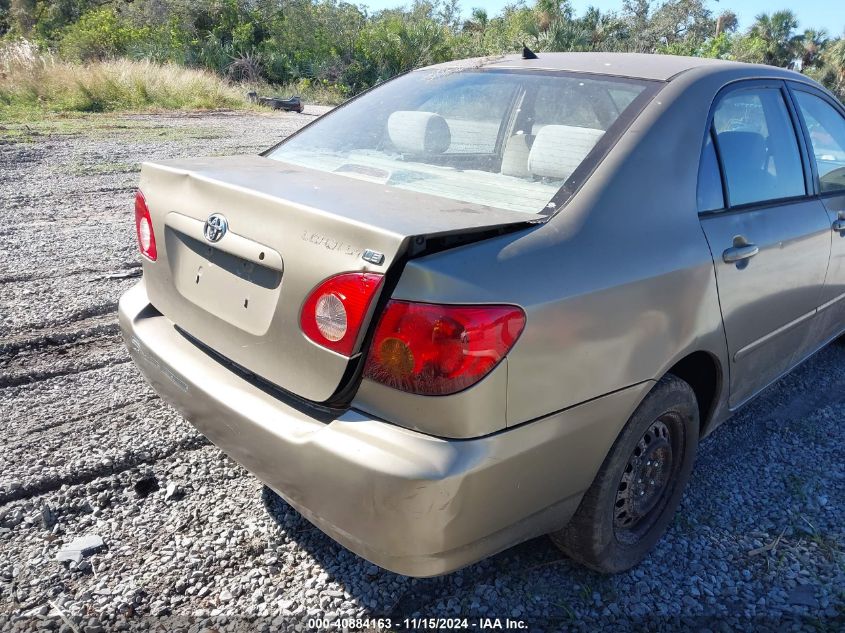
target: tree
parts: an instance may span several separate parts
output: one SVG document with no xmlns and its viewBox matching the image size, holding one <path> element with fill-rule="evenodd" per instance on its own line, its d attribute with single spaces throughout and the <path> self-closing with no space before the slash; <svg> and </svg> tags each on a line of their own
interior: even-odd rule
<svg viewBox="0 0 845 633">
<path fill-rule="evenodd" d="M 840 98 L 845 98 L 845 37 L 836 39 L 833 43 L 826 47 L 822 57 L 825 68 L 829 69 L 832 76 L 830 87 L 839 93 Z"/>
<path fill-rule="evenodd" d="M 748 35 L 759 40 L 762 46 L 762 62 L 771 65 L 785 67 L 793 60 L 796 54 L 797 39 L 794 32 L 798 24 L 795 14 L 789 10 L 781 10 L 770 14 L 762 13 L 757 16 L 754 23 Z"/>
<path fill-rule="evenodd" d="M 485 9 L 476 7 L 471 10 L 471 18 L 463 23 L 463 30 L 468 31 L 480 32 L 483 35 L 487 28 L 489 21 L 488 13 Z"/>
<path fill-rule="evenodd" d="M 736 32 L 738 25 L 738 19 L 736 14 L 730 10 L 724 10 L 718 17 L 716 21 L 716 30 L 715 34 L 717 37 L 723 33 L 731 33 Z"/>
<path fill-rule="evenodd" d="M 563 22 L 571 20 L 572 14 L 572 10 L 568 0 L 537 0 L 535 8 L 535 12 L 537 17 L 536 25 L 539 32 L 546 32 L 554 22 Z"/>
<path fill-rule="evenodd" d="M 35 23 L 35 16 L 36 0 L 11 0 L 10 9 L 11 24 L 14 30 L 20 35 L 27 36 L 30 34 Z"/>
<path fill-rule="evenodd" d="M 802 71 L 818 65 L 821 63 L 820 55 L 828 39 L 826 30 L 807 29 L 797 40 L 797 50 L 801 60 L 801 67 Z"/>
</svg>

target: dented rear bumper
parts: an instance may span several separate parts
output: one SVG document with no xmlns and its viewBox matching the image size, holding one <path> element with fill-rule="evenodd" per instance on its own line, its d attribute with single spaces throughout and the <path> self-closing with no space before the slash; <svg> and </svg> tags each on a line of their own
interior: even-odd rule
<svg viewBox="0 0 845 633">
<path fill-rule="evenodd" d="M 446 440 L 402 428 L 351 409 L 331 419 L 316 419 L 305 407 L 283 401 L 240 376 L 196 346 L 150 305 L 143 280 L 120 299 L 119 322 L 132 358 L 157 392 L 210 440 L 284 498 L 315 525 L 355 553 L 393 572 L 416 576 L 430 576 L 449 572 L 527 539 L 562 527 L 570 518 L 622 425 L 647 391 L 651 383 L 643 383 L 543 419 L 479 439 Z"/>
</svg>

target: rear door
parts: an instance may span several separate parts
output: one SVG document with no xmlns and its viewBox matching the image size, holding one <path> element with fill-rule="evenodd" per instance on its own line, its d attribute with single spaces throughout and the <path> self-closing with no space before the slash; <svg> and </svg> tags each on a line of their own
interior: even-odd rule
<svg viewBox="0 0 845 633">
<path fill-rule="evenodd" d="M 804 125 L 805 136 L 813 158 L 814 185 L 827 212 L 832 241 L 831 261 L 821 301 L 816 343 L 820 346 L 842 333 L 845 328 L 845 109 L 827 94 L 804 84 L 793 84 L 792 91 L 795 103 Z"/>
<path fill-rule="evenodd" d="M 726 335 L 730 356 L 731 407 L 737 407 L 782 374 L 805 352 L 822 291 L 830 254 L 830 225 L 824 206 L 812 196 L 811 177 L 804 152 L 803 137 L 796 133 L 795 117 L 784 82 L 749 81 L 732 85 L 717 96 L 702 157 L 699 198 L 701 224 L 713 254 Z"/>
</svg>

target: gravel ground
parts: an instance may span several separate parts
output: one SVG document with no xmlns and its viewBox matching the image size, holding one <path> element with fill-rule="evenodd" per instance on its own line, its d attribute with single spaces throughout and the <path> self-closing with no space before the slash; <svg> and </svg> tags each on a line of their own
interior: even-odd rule
<svg viewBox="0 0 845 633">
<path fill-rule="evenodd" d="M 533 630 L 630 630 L 845 629 L 845 423 L 845 346 L 833 345 L 769 390 L 704 442 L 681 512 L 655 552 L 633 572 L 606 578 L 572 565 L 545 539 L 536 539 L 449 576 L 418 581 L 383 571 L 338 546 L 196 433 L 145 386 L 120 343 L 115 315 L 116 300 L 140 276 L 131 214 L 139 159 L 260 151 L 319 113 L 314 107 L 305 114 L 222 114 L 95 117 L 0 127 L 0 433 L 0 630 L 92 630 L 163 628 L 241 630 L 289 628 L 312 617 L 390 617 L 395 626 L 408 616 L 465 616 L 479 629 L 482 617 L 513 618 Z M 58 552 L 86 534 L 103 539 L 76 562 L 57 562 Z"/>
</svg>

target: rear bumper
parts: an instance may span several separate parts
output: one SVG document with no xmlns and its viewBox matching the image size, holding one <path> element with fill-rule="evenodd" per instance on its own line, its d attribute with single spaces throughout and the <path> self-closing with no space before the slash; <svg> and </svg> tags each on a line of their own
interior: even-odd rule
<svg viewBox="0 0 845 633">
<path fill-rule="evenodd" d="M 242 378 L 195 346 L 150 306 L 143 281 L 122 296 L 119 307 L 120 326 L 132 358 L 156 391 L 210 440 L 283 497 L 315 525 L 355 553 L 391 571 L 414 576 L 429 576 L 449 572 L 530 538 L 560 528 L 570 519 L 620 429 L 652 383 L 643 383 L 523 426 L 476 440 L 447 440 L 404 429 L 350 409 L 333 420 L 321 421 L 285 403 Z"/>
</svg>

